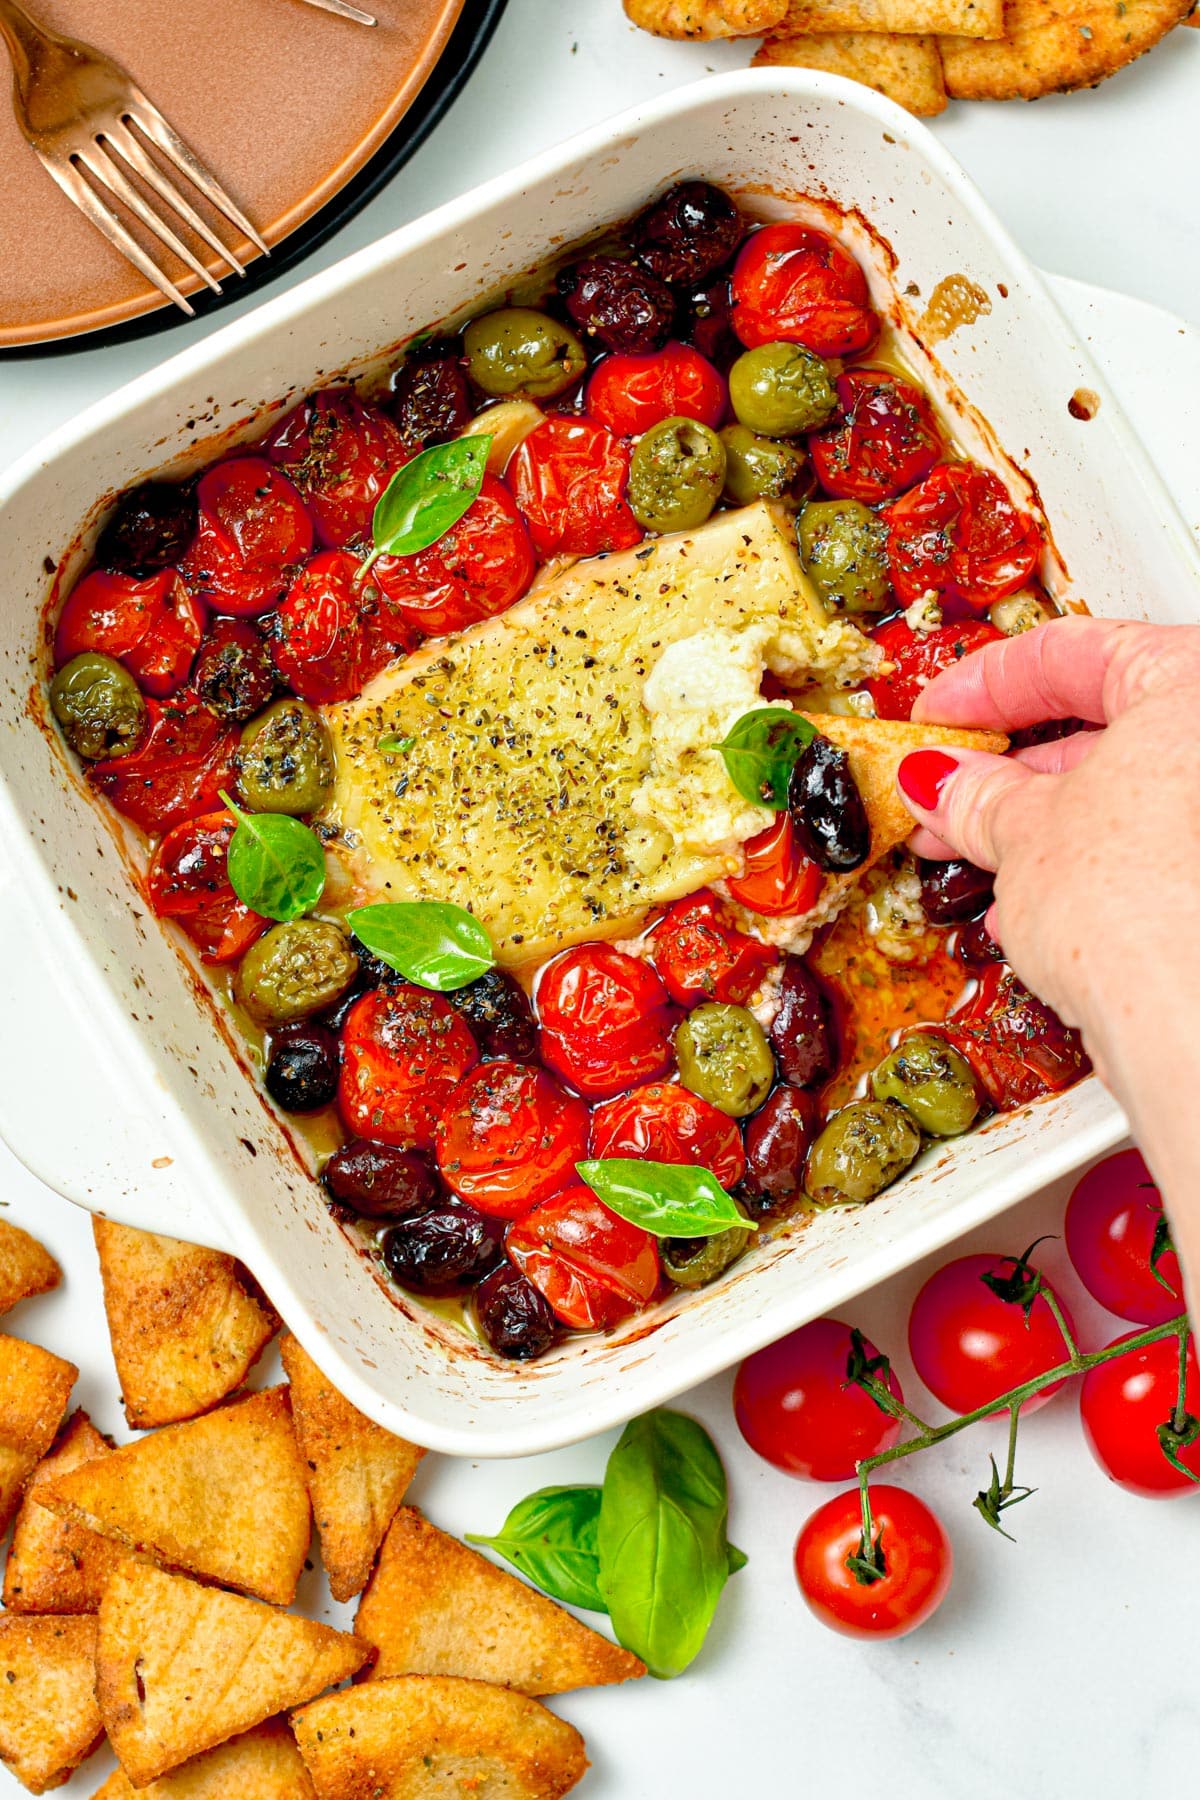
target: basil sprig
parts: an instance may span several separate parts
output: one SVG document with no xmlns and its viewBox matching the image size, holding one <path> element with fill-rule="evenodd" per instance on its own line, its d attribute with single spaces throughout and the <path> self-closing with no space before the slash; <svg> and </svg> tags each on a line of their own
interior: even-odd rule
<svg viewBox="0 0 1200 1800">
<path fill-rule="evenodd" d="M 710 1171 L 696 1166 L 659 1163 L 637 1158 L 582 1161 L 576 1165 L 578 1175 L 612 1211 L 631 1223 L 661 1237 L 697 1238 L 714 1236 L 733 1228 L 757 1230 L 756 1223 L 744 1216 Z"/>
<path fill-rule="evenodd" d="M 314 832 L 289 814 L 244 814 L 227 792 L 221 791 L 220 798 L 237 822 L 227 853 L 227 876 L 237 898 L 254 911 L 277 922 L 290 922 L 311 911 L 320 901 L 326 878 L 325 852 Z"/>
<path fill-rule="evenodd" d="M 799 714 L 787 708 L 768 706 L 752 710 L 737 721 L 723 742 L 713 747 L 722 755 L 730 779 L 740 795 L 749 802 L 778 811 L 784 810 L 788 802 L 788 787 L 795 763 L 817 734 L 814 727 Z"/>
<path fill-rule="evenodd" d="M 375 507 L 372 524 L 373 550 L 358 573 L 360 581 L 379 555 L 412 555 L 433 545 L 462 518 L 480 492 L 493 438 L 481 433 L 427 448 L 402 466 L 392 478 Z"/>
<path fill-rule="evenodd" d="M 466 1534 L 466 1541 L 492 1549 L 554 1598 L 587 1610 L 607 1611 L 598 1586 L 599 1562 L 597 1534 L 602 1492 L 598 1486 L 564 1486 L 540 1489 L 519 1502 L 510 1512 L 501 1530 L 494 1537 Z"/>
<path fill-rule="evenodd" d="M 486 929 L 465 909 L 449 902 L 383 902 L 349 911 L 346 921 L 354 935 L 371 952 L 410 982 L 441 992 L 455 991 L 476 979 L 495 965 L 495 955 Z"/>
</svg>

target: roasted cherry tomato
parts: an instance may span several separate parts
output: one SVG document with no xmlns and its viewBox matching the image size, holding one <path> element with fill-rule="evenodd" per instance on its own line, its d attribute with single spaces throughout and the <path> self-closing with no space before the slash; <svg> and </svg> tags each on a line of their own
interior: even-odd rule
<svg viewBox="0 0 1200 1800">
<path fill-rule="evenodd" d="M 546 419 L 525 438 L 511 461 L 506 476 L 524 516 L 535 549 L 542 559 L 562 554 L 586 556 L 629 548 L 644 535 L 625 498 L 631 457 L 628 447 L 601 425 L 587 418 L 557 416 Z"/>
<path fill-rule="evenodd" d="M 693 1006 L 706 1000 L 740 1004 L 749 999 L 779 959 L 779 952 L 737 929 L 710 891 L 703 890 L 676 903 L 655 928 L 651 941 L 654 964 L 672 998 L 682 1005 Z"/>
<path fill-rule="evenodd" d="M 884 1412 L 865 1389 L 849 1378 L 855 1351 L 850 1327 L 832 1318 L 816 1319 L 744 1360 L 737 1373 L 733 1396 L 736 1421 L 749 1446 L 771 1464 L 789 1474 L 825 1482 L 853 1477 L 858 1462 L 896 1444 L 901 1434 L 901 1421 Z M 899 1380 L 890 1371 L 884 1384 L 897 1401 L 904 1400 Z M 861 1358 L 874 1361 L 879 1353 L 866 1338 L 861 1340 Z"/>
<path fill-rule="evenodd" d="M 999 641 L 1002 634 L 986 620 L 968 619 L 943 625 L 928 632 L 914 632 L 906 619 L 897 616 L 870 634 L 894 667 L 892 674 L 874 676 L 868 684 L 878 718 L 908 721 L 920 692 L 937 674 L 988 643 Z"/>
<path fill-rule="evenodd" d="M 937 1516 L 915 1495 L 887 1483 L 870 1487 L 874 1545 L 884 1564 L 884 1574 L 874 1580 L 861 1580 L 849 1564 L 863 1552 L 860 1492 L 857 1487 L 827 1501 L 806 1522 L 795 1547 L 795 1570 L 800 1589 L 811 1610 L 823 1624 L 844 1635 L 876 1639 L 900 1637 L 917 1628 L 937 1609 L 949 1588 L 953 1563 L 952 1546 Z"/>
<path fill-rule="evenodd" d="M 454 1088 L 480 1060 L 476 1042 L 462 1018 L 442 995 L 406 984 L 369 991 L 354 1003 L 346 1017 L 343 1034 L 343 1059 L 338 1102 L 344 1124 L 352 1135 L 410 1148 L 432 1149 L 437 1122 Z"/>
<path fill-rule="evenodd" d="M 427 550 L 403 557 L 384 556 L 375 563 L 372 576 L 381 594 L 381 618 L 399 620 L 400 632 L 431 636 L 460 631 L 471 624 L 502 612 L 524 594 L 533 578 L 537 564 L 526 526 L 511 494 L 496 478 L 486 474 L 480 493 L 463 518 Z"/>
<path fill-rule="evenodd" d="M 805 913 L 815 904 L 824 882 L 824 873 L 798 846 L 789 813 L 782 811 L 773 824 L 743 845 L 743 869 L 740 875 L 727 879 L 726 886 L 731 898 L 749 910 L 768 917 Z"/>
<path fill-rule="evenodd" d="M 827 493 L 872 505 L 895 496 L 924 477 L 937 462 L 944 449 L 930 402 L 920 389 L 884 368 L 856 367 L 840 375 L 835 384 L 840 410 L 837 422 L 808 438 L 808 449 L 819 481 Z"/>
<path fill-rule="evenodd" d="M 1172 1247 L 1160 1192 L 1139 1150 L 1130 1148 L 1109 1156 L 1091 1168 L 1076 1185 L 1066 1209 L 1064 1234 L 1068 1255 L 1082 1283 L 1097 1301 L 1120 1317 L 1149 1326 L 1176 1316 L 1184 1305 L 1182 1280 L 1177 1255 Z"/>
<path fill-rule="evenodd" d="M 398 427 L 379 408 L 362 402 L 350 389 L 331 389 L 314 394 L 285 417 L 260 446 L 273 463 L 282 468 L 304 497 L 322 543 L 338 548 L 369 536 L 375 506 L 395 473 L 409 457 Z"/>
<path fill-rule="evenodd" d="M 836 241 L 817 229 L 787 223 L 768 226 L 752 234 L 741 249 L 733 274 L 733 324 L 742 343 L 751 348 L 778 341 L 798 342 L 821 356 L 846 356 L 867 350 L 877 337 L 879 322 L 871 307 L 865 274 L 853 256 Z"/>
<path fill-rule="evenodd" d="M 257 455 L 236 458 L 217 464 L 202 477 L 198 485 L 199 521 L 197 534 L 181 568 L 191 591 L 219 612 L 252 617 L 268 609 L 289 584 L 294 573 L 313 548 L 313 522 L 295 486 L 266 459 Z"/>
<path fill-rule="evenodd" d="M 591 1120 L 590 1155 L 595 1158 L 638 1158 L 661 1163 L 690 1165 L 707 1168 L 727 1191 L 739 1182 L 745 1169 L 745 1157 L 737 1122 L 682 1086 L 655 1081 L 597 1106 Z"/>
<path fill-rule="evenodd" d="M 1018 1273 L 1018 1258 L 977 1254 L 954 1259 L 933 1273 L 918 1292 L 909 1318 L 909 1346 L 916 1373 L 937 1399 L 957 1413 L 971 1412 L 1067 1360 L 1070 1351 L 1043 1291 L 1038 1293 L 1027 1315 L 1020 1299 L 1002 1299 L 986 1280 L 1009 1281 Z M 1063 1384 L 1060 1380 L 1024 1402 L 1022 1412 L 1037 1411 Z"/>
<path fill-rule="evenodd" d="M 1092 1070 L 1079 1033 L 1065 1024 L 1052 1009 L 1029 991 L 1009 968 L 995 963 L 981 972 L 977 993 L 940 1028 L 941 1034 L 965 1056 L 994 1107 L 1003 1112 L 1067 1088 Z"/>
<path fill-rule="evenodd" d="M 448 1187 L 483 1213 L 514 1218 L 576 1180 L 575 1165 L 587 1156 L 589 1117 L 585 1103 L 566 1093 L 548 1073 L 525 1064 L 497 1060 L 477 1066 L 451 1093 L 436 1127 L 435 1146 L 439 1169 Z"/>
<path fill-rule="evenodd" d="M 148 702 L 149 729 L 138 751 L 122 758 L 89 765 L 85 778 L 121 812 L 147 834 L 166 831 L 181 821 L 218 807 L 221 789 L 230 789 L 237 779 L 235 758 L 239 743 L 238 728 L 226 726 L 204 707 L 189 689 L 167 700 Z"/>
<path fill-rule="evenodd" d="M 156 916 L 175 919 L 202 952 L 205 961 L 218 964 L 239 960 L 242 954 L 271 923 L 238 900 L 228 878 L 227 855 L 236 820 L 223 809 L 184 822 L 168 832 L 156 848 L 147 873 L 147 895 Z"/>
<path fill-rule="evenodd" d="M 888 555 L 893 587 L 901 603 L 908 604 L 931 592 L 982 610 L 1026 585 L 1037 567 L 1042 547 L 1041 533 L 1033 517 L 1016 506 L 996 474 L 970 463 L 939 465 L 917 486 L 886 507 L 882 514 L 888 528 Z"/>
<path fill-rule="evenodd" d="M 677 1017 L 662 982 L 649 964 L 605 944 L 588 944 L 568 951 L 547 965 L 535 996 L 540 1022 L 542 1061 L 587 1098 L 604 1098 L 666 1073 L 673 1058 L 671 1036 Z"/>
<path fill-rule="evenodd" d="M 606 1329 L 615 1325 L 654 1299 L 660 1276 L 657 1238 L 613 1214 L 586 1186 L 569 1188 L 514 1222 L 506 1237 L 506 1251 L 511 1261 L 542 1294 L 562 1323 L 577 1329 Z"/>
<path fill-rule="evenodd" d="M 616 354 L 606 357 L 596 368 L 587 387 L 587 413 L 619 437 L 638 437 L 654 425 L 670 417 L 687 417 L 715 429 L 721 422 L 727 402 L 726 382 L 712 364 L 695 348 L 672 342 L 659 351 L 646 354 Z"/>
<path fill-rule="evenodd" d="M 205 609 L 192 598 L 176 570 L 166 569 L 144 578 L 95 570 L 86 575 L 69 595 L 58 622 L 55 641 L 55 660 L 60 667 L 83 651 L 100 651 L 124 665 L 146 693 L 160 697 L 174 693 L 186 680 L 203 633 Z"/>
<path fill-rule="evenodd" d="M 1169 1462 L 1157 1432 L 1174 1421 L 1178 1397 L 1179 1358 L 1176 1338 L 1171 1337 L 1128 1352 L 1088 1371 L 1080 1388 L 1080 1411 L 1085 1437 L 1094 1457 L 1106 1474 L 1120 1486 L 1145 1498 L 1166 1498 L 1200 1492 L 1200 1440 L 1174 1450 L 1192 1478 Z M 1191 1417 L 1200 1417 L 1200 1370 L 1197 1366 L 1193 1339 L 1189 1336 L 1186 1354 L 1184 1405 Z"/>
<path fill-rule="evenodd" d="M 275 664 L 282 679 L 302 698 L 316 706 L 353 699 L 395 654 L 395 646 L 382 634 L 376 614 L 367 611 L 368 593 L 358 584 L 359 560 L 347 551 L 328 551 L 318 554 L 299 574 L 277 611 L 278 635 L 274 645 Z"/>
</svg>

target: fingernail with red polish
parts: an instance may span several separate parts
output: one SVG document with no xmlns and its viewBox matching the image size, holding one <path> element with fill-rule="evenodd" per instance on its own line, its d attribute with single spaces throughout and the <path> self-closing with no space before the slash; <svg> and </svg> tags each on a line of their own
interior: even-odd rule
<svg viewBox="0 0 1200 1800">
<path fill-rule="evenodd" d="M 923 810 L 936 810 L 941 789 L 958 767 L 956 759 L 942 751 L 931 749 L 921 749 L 905 756 L 898 768 L 897 781 L 904 795 Z"/>
</svg>

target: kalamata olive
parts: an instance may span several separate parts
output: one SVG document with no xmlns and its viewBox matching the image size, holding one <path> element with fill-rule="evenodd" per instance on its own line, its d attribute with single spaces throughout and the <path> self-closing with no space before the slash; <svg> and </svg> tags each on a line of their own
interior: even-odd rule
<svg viewBox="0 0 1200 1800">
<path fill-rule="evenodd" d="M 236 759 L 238 789 L 247 806 L 256 811 L 301 815 L 318 811 L 334 788 L 335 764 L 331 734 L 318 713 L 293 694 L 276 702 L 243 728 Z"/>
<path fill-rule="evenodd" d="M 685 1087 L 730 1117 L 743 1117 L 755 1111 L 765 1100 L 775 1079 L 775 1064 L 767 1039 L 753 1014 L 743 1007 L 707 1001 L 694 1009 L 679 1023 L 674 1035 L 674 1048 L 681 1081 Z"/>
<path fill-rule="evenodd" d="M 220 618 L 214 621 L 203 639 L 193 669 L 193 685 L 202 704 L 221 720 L 243 722 L 267 707 L 275 690 L 276 678 L 269 642 L 253 620 L 240 618 Z"/>
<path fill-rule="evenodd" d="M 809 503 L 805 508 L 798 523 L 798 538 L 805 569 L 831 610 L 852 614 L 878 612 L 886 607 L 890 591 L 887 557 L 887 526 L 877 515 L 859 501 L 846 499 Z"/>
<path fill-rule="evenodd" d="M 308 1020 L 281 1027 L 272 1034 L 264 1081 L 268 1094 L 283 1110 L 294 1113 L 311 1112 L 331 1103 L 336 1095 L 339 1071 L 339 1047 L 337 1037 L 327 1025 Z"/>
<path fill-rule="evenodd" d="M 98 540 L 94 559 L 102 569 L 143 576 L 179 563 L 189 548 L 197 530 L 198 510 L 195 486 L 147 481 L 123 494 Z"/>
<path fill-rule="evenodd" d="M 536 1057 L 538 1034 L 528 997 L 513 976 L 498 969 L 492 969 L 467 985 L 448 994 L 449 1001 L 467 1021 L 485 1057 L 524 1061 Z M 389 971 L 392 980 L 399 979 Z"/>
<path fill-rule="evenodd" d="M 830 873 L 845 873 L 860 867 L 868 858 L 872 842 L 869 821 L 845 751 L 819 734 L 798 757 L 789 784 L 788 807 L 798 848 L 821 868 Z"/>
<path fill-rule="evenodd" d="M 358 964 L 345 932 L 331 921 L 304 918 L 273 926 L 248 949 L 233 980 L 235 997 L 256 1022 L 273 1027 L 311 1015 L 335 1004 L 355 981 Z"/>
<path fill-rule="evenodd" d="M 470 387 L 458 347 L 442 340 L 410 353 L 394 377 L 390 404 L 392 416 L 407 443 L 425 446 L 449 441 L 460 434 L 472 415 Z"/>
<path fill-rule="evenodd" d="M 707 1285 L 723 1273 L 745 1251 L 751 1232 L 739 1226 L 705 1238 L 668 1238 L 660 1244 L 660 1258 L 662 1271 L 675 1286 L 691 1289 Z"/>
<path fill-rule="evenodd" d="M 837 397 L 823 360 L 800 344 L 780 342 L 760 346 L 743 353 L 729 371 L 730 401 L 738 421 L 754 432 L 770 437 L 787 437 L 815 429 L 832 415 L 837 405 Z"/>
<path fill-rule="evenodd" d="M 932 924 L 945 925 L 974 917 L 986 911 L 994 899 L 993 874 L 964 859 L 941 861 L 919 859 L 918 866 L 921 884 L 921 902 L 927 918 Z"/>
<path fill-rule="evenodd" d="M 871 1201 L 909 1166 L 920 1150 L 921 1134 L 908 1112 L 896 1100 L 854 1100 L 833 1116 L 811 1147 L 806 1164 L 805 1191 L 818 1205 L 855 1204 Z"/>
<path fill-rule="evenodd" d="M 818 1086 L 830 1077 L 837 1065 L 839 1050 L 833 1009 L 822 985 L 801 957 L 789 954 L 785 959 L 779 994 L 779 1002 L 769 1035 L 782 1078 L 797 1089 Z"/>
<path fill-rule="evenodd" d="M 398 984 L 404 979 L 392 966 L 366 948 L 356 936 L 351 937 L 351 946 L 358 959 L 359 970 L 356 988 L 360 991 Z"/>
<path fill-rule="evenodd" d="M 789 1085 L 779 1085 L 744 1127 L 746 1167 L 737 1195 L 751 1217 L 758 1218 L 784 1210 L 798 1198 L 802 1190 L 805 1157 L 819 1121 L 819 1111 L 814 1095 Z"/>
<path fill-rule="evenodd" d="M 732 423 L 721 429 L 720 438 L 726 452 L 725 497 L 736 505 L 747 505 L 758 499 L 775 499 L 798 506 L 811 488 L 811 476 L 803 450 L 799 446 L 759 436 L 742 424 Z"/>
<path fill-rule="evenodd" d="M 630 228 L 630 238 L 642 262 L 665 282 L 696 283 L 715 272 L 734 254 L 747 228 L 733 201 L 724 192 L 703 180 L 688 180 L 675 185 L 637 217 Z"/>
<path fill-rule="evenodd" d="M 1016 750 L 1058 741 L 1075 735 L 1082 730 L 1089 729 L 1087 722 L 1077 717 L 1071 717 L 1066 719 L 1044 721 L 1030 726 L 1015 729 L 1010 735 L 1010 748 Z"/>
<path fill-rule="evenodd" d="M 499 1355 L 514 1361 L 531 1360 L 543 1354 L 553 1343 L 558 1333 L 558 1324 L 555 1314 L 541 1293 L 512 1264 L 504 1263 L 484 1279 L 475 1296 L 475 1310 L 479 1325 L 490 1347 Z"/>
<path fill-rule="evenodd" d="M 871 1086 L 876 1100 L 894 1100 L 904 1106 L 925 1134 L 940 1138 L 959 1135 L 969 1129 L 979 1111 L 979 1098 L 974 1077 L 965 1057 L 934 1032 L 916 1032 L 904 1038 L 872 1073 Z"/>
<path fill-rule="evenodd" d="M 67 662 L 54 677 L 49 696 L 51 709 L 69 745 L 81 757 L 93 761 L 124 757 L 137 748 L 148 722 L 148 709 L 135 679 L 121 664 L 100 652 L 84 651 Z"/>
<path fill-rule="evenodd" d="M 978 918 L 965 924 L 958 934 L 955 946 L 955 954 L 969 968 L 982 968 L 991 963 L 1002 963 L 1005 959 L 1004 950 L 987 929 L 984 918 Z"/>
<path fill-rule="evenodd" d="M 726 455 L 721 439 L 708 426 L 678 415 L 661 421 L 644 433 L 634 451 L 629 470 L 627 491 L 629 506 L 640 524 L 650 531 L 664 532 L 695 529 L 710 516 L 721 494 L 725 477 Z"/>
<path fill-rule="evenodd" d="M 446 1202 L 394 1224 L 383 1241 L 383 1258 L 389 1273 L 399 1284 L 418 1293 L 447 1294 L 476 1284 L 503 1260 L 503 1220 L 487 1217 L 468 1206 Z"/>
<path fill-rule="evenodd" d="M 598 255 L 562 269 L 556 281 L 568 314 L 579 330 L 611 351 L 638 353 L 659 349 L 671 334 L 676 308 L 674 296 L 663 282 L 640 265 L 610 255 Z"/>
<path fill-rule="evenodd" d="M 328 1159 L 321 1176 L 332 1199 L 359 1216 L 376 1221 L 393 1221 L 426 1211 L 436 1203 L 442 1193 L 432 1157 L 423 1152 L 355 1138 L 344 1144 Z"/>
<path fill-rule="evenodd" d="M 720 277 L 691 290 L 685 301 L 687 323 L 685 335 L 697 350 L 725 374 L 744 349 L 732 326 L 732 296 L 728 277 Z"/>
<path fill-rule="evenodd" d="M 579 377 L 587 366 L 586 352 L 578 337 L 569 327 L 545 313 L 526 307 L 506 307 L 478 317 L 469 324 L 463 336 L 470 377 L 483 392 L 493 397 L 552 398 L 564 393 Z"/>
</svg>

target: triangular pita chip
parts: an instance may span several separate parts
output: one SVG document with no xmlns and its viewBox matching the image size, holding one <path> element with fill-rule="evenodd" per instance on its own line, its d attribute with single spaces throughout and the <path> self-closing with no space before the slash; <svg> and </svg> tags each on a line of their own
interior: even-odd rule
<svg viewBox="0 0 1200 1800">
<path fill-rule="evenodd" d="M 947 102 L 937 38 L 931 35 L 899 36 L 880 31 L 852 32 L 821 32 L 786 38 L 770 37 L 753 59 L 756 66 L 809 68 L 839 75 L 874 89 L 916 115 L 927 118 L 944 112 Z"/>
<path fill-rule="evenodd" d="M 378 1567 L 361 1602 L 354 1631 L 378 1651 L 371 1679 L 413 1674 L 464 1676 L 510 1687 L 531 1695 L 551 1695 L 582 1687 L 619 1682 L 645 1674 L 645 1666 L 633 1655 L 584 1625 L 570 1613 L 472 1549 L 433 1527 L 414 1507 L 400 1510 L 385 1540 Z"/>
<path fill-rule="evenodd" d="M 95 1618 L 57 1618 L 0 1616 L 0 1758 L 28 1789 L 36 1794 L 61 1785 L 100 1744 L 103 1732 L 94 1692 Z"/>
<path fill-rule="evenodd" d="M 117 1769 L 94 1795 L 93 1800 L 169 1800 L 315 1800 L 315 1790 L 286 1721 L 277 1718 L 189 1761 L 145 1788 L 134 1788 L 122 1770 Z"/>
<path fill-rule="evenodd" d="M 232 1256 L 95 1218 L 93 1228 L 100 1262 L 109 1332 L 127 1420 L 132 1428 L 145 1429 L 192 1418 L 210 1409 L 239 1386 L 277 1327 L 274 1318 L 249 1291 Z"/>
<path fill-rule="evenodd" d="M 41 1503 L 61 1515 L 176 1567 L 284 1606 L 292 1601 L 310 1540 L 310 1508 L 285 1388 L 277 1387 L 245 1398 L 197 1420 L 166 1427 L 57 1479 L 40 1490 Z"/>
<path fill-rule="evenodd" d="M 82 1614 L 97 1610 L 105 1581 L 125 1553 L 118 1544 L 50 1511 L 38 1502 L 39 1490 L 77 1468 L 111 1455 L 113 1450 L 81 1410 L 70 1418 L 58 1442 L 38 1465 L 30 1479 L 15 1525 L 4 1576 L 3 1603 L 9 1611 L 38 1614 Z"/>
<path fill-rule="evenodd" d="M 624 0 L 626 15 L 635 26 L 659 36 L 675 39 L 702 40 L 760 35 L 777 25 L 786 11 L 787 0 Z"/>
<path fill-rule="evenodd" d="M 558 1800 L 578 1783 L 589 1766 L 582 1737 L 575 1729 L 534 1700 L 508 1689 L 459 1678 L 410 1676 L 361 1686 L 322 1698 L 292 1715 L 292 1725 L 320 1800 L 454 1800 L 474 1793 L 491 1800 Z"/>
<path fill-rule="evenodd" d="M 947 89 L 951 97 L 969 99 L 1034 99 L 1050 93 L 1093 86 L 1151 48 L 1192 10 L 1190 0 L 1024 0 L 1005 0 L 1005 36 L 997 43 L 947 35 L 940 40 Z"/>
<path fill-rule="evenodd" d="M 786 15 L 772 36 L 778 41 L 814 33 L 872 33 L 911 36 L 921 34 L 952 33 L 973 38 L 1000 38 L 1003 34 L 1003 0 L 791 0 Z"/>
<path fill-rule="evenodd" d="M 142 1564 L 126 1562 L 111 1577 L 100 1605 L 96 1651 L 96 1693 L 104 1726 L 123 1769 L 135 1787 L 143 1787 L 193 1757 L 346 1679 L 360 1667 L 370 1651 L 348 1634 Z"/>
<path fill-rule="evenodd" d="M 284 1367 L 290 1383 L 294 1424 L 321 1546 L 322 1558 L 335 1600 L 346 1601 L 363 1590 L 384 1535 L 425 1451 L 383 1429 L 353 1407 L 334 1387 L 289 1333 L 280 1345 Z"/>
<path fill-rule="evenodd" d="M 26 1483 L 36 1465 L 49 1448 L 59 1428 L 78 1371 L 74 1365 L 22 1339 L 0 1334 L 0 1535 L 6 1530 L 18 1507 Z"/>
<path fill-rule="evenodd" d="M 6 1313 L 22 1300 L 51 1290 L 59 1284 L 63 1275 L 59 1264 L 40 1242 L 15 1224 L 0 1220 L 0 1313 Z"/>
</svg>

